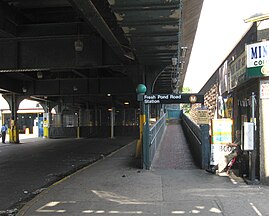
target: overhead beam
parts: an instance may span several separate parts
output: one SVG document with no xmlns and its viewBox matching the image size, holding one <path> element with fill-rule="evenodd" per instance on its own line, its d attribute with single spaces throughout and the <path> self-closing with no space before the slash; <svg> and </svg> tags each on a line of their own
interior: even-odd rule
<svg viewBox="0 0 269 216">
<path fill-rule="evenodd" d="M 21 92 L 22 94 L 22 84 L 24 84 L 20 81 L 15 79 L 13 79 L 5 74 L 1 73 L 0 72 L 1 77 L 0 81 L 1 91 L 11 92 L 20 94 Z"/>
<path fill-rule="evenodd" d="M 103 18 L 94 5 L 91 0 L 68 0 L 73 7 L 77 9 L 84 18 L 87 23 L 94 27 L 101 36 L 114 51 L 118 56 L 120 59 L 124 60 L 129 59 L 134 60 L 134 55 L 130 51 L 128 52 L 125 51 L 119 41 L 109 27 Z"/>
<path fill-rule="evenodd" d="M 126 36 L 134 38 L 142 38 L 155 37 L 170 36 L 174 36 L 179 34 L 178 30 L 171 30 L 155 31 L 150 32 L 142 31 L 141 30 L 137 32 L 127 33 L 126 32 Z"/>
<path fill-rule="evenodd" d="M 165 1 L 165 4 L 158 3 L 158 1 L 155 2 L 151 1 L 146 2 L 136 1 L 128 2 L 128 8 L 135 7 L 143 8 L 152 7 L 156 8 L 169 7 L 173 6 L 178 5 L 181 3 L 181 0 L 175 0 L 171 1 Z M 118 1 L 112 0 L 108 0 L 111 6 L 112 6 L 116 8 L 127 8 L 126 5 L 126 0 L 116 0 Z"/>
<path fill-rule="evenodd" d="M 89 78 L 87 76 L 77 70 L 73 69 L 72 72 L 78 75 L 83 78 Z"/>
<path fill-rule="evenodd" d="M 14 40 L 10 40 L 6 39 L 1 41 L 0 46 L 0 72 L 20 72 L 44 69 L 48 70 L 53 69 L 80 69 L 103 68 L 103 67 L 108 68 L 111 66 L 116 66 L 120 65 L 122 61 L 119 60 L 112 48 L 107 45 L 99 35 L 91 35 L 80 37 L 84 44 L 82 53 L 75 52 L 74 42 L 78 39 L 75 35 L 68 37 L 57 37 L 29 38 Z M 17 65 L 16 59 L 19 59 L 19 65 Z M 46 55 L 46 58 L 42 57 Z"/>
<path fill-rule="evenodd" d="M 36 80 L 32 82 L 28 87 L 27 92 L 24 94 L 26 95 L 39 97 L 37 96 L 67 96 L 74 95 L 79 96 L 96 95 L 101 94 L 106 95 L 107 93 L 114 94 L 130 94 L 135 93 L 135 88 L 131 80 L 125 77 L 116 77 L 114 78 L 97 78 L 87 79 L 81 78 L 75 79 L 53 80 Z"/>
<path fill-rule="evenodd" d="M 83 22 L 72 22 L 70 23 L 57 23 L 35 24 L 29 24 L 19 25 L 17 28 L 17 38 L 15 38 L 19 40 L 22 39 L 29 39 L 50 38 L 55 39 L 60 38 L 77 37 L 78 35 L 78 24 L 80 27 L 80 36 L 82 37 L 94 34 L 95 32 L 89 28 L 87 24 Z"/>
<path fill-rule="evenodd" d="M 8 5 L 1 2 L 0 3 L 0 36 L 3 37 L 15 37 L 16 33 L 16 28 L 18 20 L 16 17 L 20 17 L 18 16 L 20 15 L 13 10 Z M 15 14 L 17 15 L 14 15 Z M 21 18 L 22 20 L 22 17 Z"/>
<path fill-rule="evenodd" d="M 133 20 L 135 21 L 125 20 L 119 22 L 119 23 L 122 27 L 127 26 L 132 26 L 136 27 L 141 26 L 145 26 L 162 25 L 160 26 L 166 25 L 170 25 L 177 26 L 179 25 L 179 21 L 177 19 L 169 18 L 171 19 L 167 19 L 151 20 L 145 20 L 141 21 Z"/>
</svg>

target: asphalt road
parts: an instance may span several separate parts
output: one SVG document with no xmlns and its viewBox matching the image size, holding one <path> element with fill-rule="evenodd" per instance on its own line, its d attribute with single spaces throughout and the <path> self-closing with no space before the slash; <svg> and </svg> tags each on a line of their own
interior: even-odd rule
<svg viewBox="0 0 269 216">
<path fill-rule="evenodd" d="M 0 144 L 0 215 L 7 215 L 6 212 L 16 212 L 16 208 L 20 208 L 24 203 L 32 198 L 39 193 L 45 188 L 57 181 L 79 169 L 97 160 L 127 144 L 133 141 L 133 138 L 118 138 L 112 139 L 108 138 L 98 139 L 52 139 L 34 138 L 22 140 L 20 144 Z"/>
</svg>

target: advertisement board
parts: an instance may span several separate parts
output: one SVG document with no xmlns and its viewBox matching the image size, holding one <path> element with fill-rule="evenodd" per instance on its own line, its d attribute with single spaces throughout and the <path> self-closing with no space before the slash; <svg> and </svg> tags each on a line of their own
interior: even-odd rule
<svg viewBox="0 0 269 216">
<path fill-rule="evenodd" d="M 231 143 L 232 141 L 232 135 L 233 121 L 230 119 L 225 119 L 213 119 L 211 124 L 212 128 L 212 137 L 211 150 L 210 165 L 215 165 L 219 163 L 219 160 L 232 151 L 231 147 L 226 146 L 227 143 Z"/>
</svg>

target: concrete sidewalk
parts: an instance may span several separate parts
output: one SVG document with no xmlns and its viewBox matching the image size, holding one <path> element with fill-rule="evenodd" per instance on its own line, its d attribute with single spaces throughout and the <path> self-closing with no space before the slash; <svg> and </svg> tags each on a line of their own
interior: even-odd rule
<svg viewBox="0 0 269 216">
<path fill-rule="evenodd" d="M 212 175 L 200 169 L 157 169 L 148 171 L 138 169 L 134 158 L 135 142 L 124 147 L 118 151 L 95 163 L 56 183 L 38 195 L 21 209 L 17 215 L 19 216 L 62 215 L 68 216 L 83 215 L 158 215 L 162 216 L 171 215 L 189 215 L 196 214 L 204 216 L 213 215 L 269 215 L 269 207 L 268 205 L 269 193 L 268 187 L 256 185 L 247 185 L 240 179 L 234 179 Z"/>
</svg>

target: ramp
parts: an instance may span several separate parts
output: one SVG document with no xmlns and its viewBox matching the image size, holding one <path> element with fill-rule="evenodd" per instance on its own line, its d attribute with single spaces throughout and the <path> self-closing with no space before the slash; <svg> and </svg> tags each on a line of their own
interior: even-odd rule
<svg viewBox="0 0 269 216">
<path fill-rule="evenodd" d="M 163 139 L 158 148 L 154 159 L 152 163 L 152 168 L 155 169 L 195 169 L 197 168 L 192 157 L 188 144 L 183 132 L 181 124 L 174 121 L 170 121 L 168 125 Z"/>
</svg>

